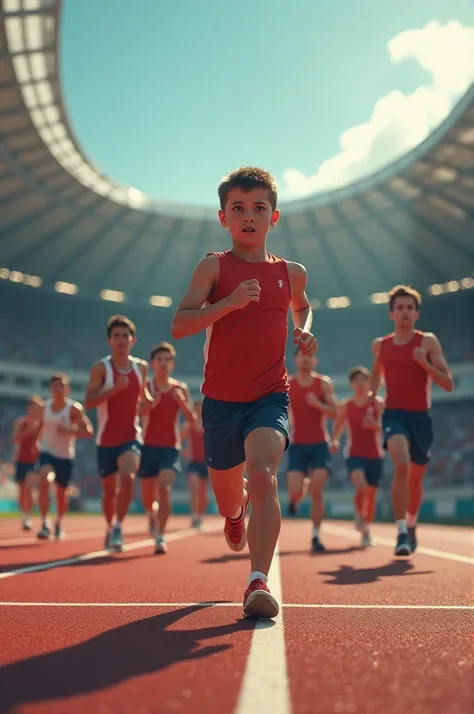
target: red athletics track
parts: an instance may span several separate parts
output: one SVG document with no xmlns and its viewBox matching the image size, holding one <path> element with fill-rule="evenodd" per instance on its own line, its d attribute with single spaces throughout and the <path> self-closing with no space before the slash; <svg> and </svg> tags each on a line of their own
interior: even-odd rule
<svg viewBox="0 0 474 714">
<path fill-rule="evenodd" d="M 63 542 L 37 543 L 34 536 L 20 533 L 17 520 L 0 520 L 0 713 L 16 714 L 155 714 L 178 712 L 182 714 L 329 714 L 333 712 L 357 714 L 400 714 L 468 714 L 474 707 L 470 650 L 472 627 L 471 597 L 473 556 L 472 539 L 467 529 L 427 525 L 419 528 L 420 549 L 413 557 L 395 561 L 393 554 L 394 526 L 375 525 L 376 545 L 365 552 L 358 548 L 359 537 L 348 522 L 327 521 L 321 530 L 330 553 L 311 557 L 308 552 L 310 527 L 307 521 L 285 519 L 270 579 L 272 590 L 283 598 L 282 615 L 273 623 L 242 621 L 240 604 L 249 569 L 247 552 L 235 555 L 225 548 L 221 519 L 209 518 L 204 534 L 190 530 L 188 518 L 172 518 L 168 555 L 154 556 L 144 516 L 128 518 L 126 533 L 127 551 L 117 556 L 103 553 L 103 520 L 93 517 L 70 517 L 67 522 L 68 538 Z M 46 569 L 27 572 L 40 563 Z M 68 563 L 53 568 L 61 558 Z"/>
</svg>

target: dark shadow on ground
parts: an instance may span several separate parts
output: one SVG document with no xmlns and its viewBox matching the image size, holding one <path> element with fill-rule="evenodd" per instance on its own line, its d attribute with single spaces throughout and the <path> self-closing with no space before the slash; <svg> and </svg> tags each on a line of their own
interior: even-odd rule
<svg viewBox="0 0 474 714">
<path fill-rule="evenodd" d="M 201 659 L 232 648 L 232 634 L 239 631 L 252 630 L 255 625 L 252 621 L 239 619 L 228 624 L 198 629 L 170 629 L 181 619 L 204 608 L 193 605 L 132 622 L 100 634 L 78 644 L 5 665 L 0 670 L 0 714 L 12 714 L 21 710 L 29 703 L 55 701 L 100 691 L 141 675 L 160 671 L 180 662 Z M 205 640 L 223 638 L 219 644 L 206 645 Z M 212 658 L 208 663 L 212 669 Z"/>
</svg>

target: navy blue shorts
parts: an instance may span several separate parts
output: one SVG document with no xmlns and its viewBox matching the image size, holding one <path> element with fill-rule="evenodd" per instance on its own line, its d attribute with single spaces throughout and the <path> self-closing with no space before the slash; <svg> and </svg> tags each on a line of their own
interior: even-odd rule
<svg viewBox="0 0 474 714">
<path fill-rule="evenodd" d="M 286 439 L 285 451 L 289 443 L 289 428 L 288 413 L 289 397 L 287 393 L 274 393 L 252 402 L 230 402 L 204 397 L 202 407 L 202 422 L 204 430 L 204 438 L 205 456 L 208 467 L 219 470 L 226 470 L 245 462 L 245 441 L 248 435 L 257 428 L 266 427 L 274 429 L 282 433 Z"/>
<path fill-rule="evenodd" d="M 138 474 L 140 478 L 149 478 L 158 476 L 161 471 L 167 469 L 173 470 L 176 474 L 180 472 L 181 468 L 179 461 L 179 453 L 177 449 L 168 447 L 164 447 L 145 445 L 142 450 L 140 469 Z"/>
<path fill-rule="evenodd" d="M 400 434 L 405 436 L 409 443 L 411 462 L 418 465 L 427 465 L 431 456 L 431 448 L 433 440 L 432 419 L 428 412 L 413 412 L 402 410 L 390 410 L 383 411 L 382 423 L 384 435 L 384 448 L 387 449 L 387 441 L 394 435 Z"/>
<path fill-rule="evenodd" d="M 117 446 L 98 446 L 97 450 L 98 468 L 100 477 L 105 478 L 117 472 L 118 470 L 118 459 L 125 453 L 129 451 L 133 452 L 139 457 L 141 453 L 142 445 L 137 441 L 136 440 Z"/>
<path fill-rule="evenodd" d="M 39 456 L 39 467 L 47 465 L 51 467 L 55 474 L 55 482 L 59 485 L 65 488 L 69 485 L 72 477 L 73 467 L 73 461 L 70 459 L 56 457 L 47 452 L 41 452 Z"/>
<path fill-rule="evenodd" d="M 376 458 L 349 457 L 346 461 L 349 474 L 355 470 L 361 470 L 364 472 L 365 478 L 369 486 L 377 487 L 382 476 L 383 466 L 383 460 Z"/>
<path fill-rule="evenodd" d="M 16 462 L 15 465 L 15 482 L 20 483 L 24 482 L 28 473 L 35 470 L 36 463 Z"/>
<path fill-rule="evenodd" d="M 207 479 L 209 477 L 208 470 L 207 466 L 205 462 L 201 462 L 193 461 L 187 465 L 186 473 L 189 474 L 193 473 L 197 474 L 199 478 L 203 479 Z"/>
<path fill-rule="evenodd" d="M 316 469 L 331 469 L 331 458 L 328 443 L 326 441 L 313 444 L 290 444 L 288 457 L 288 471 L 295 471 L 307 474 Z"/>
</svg>

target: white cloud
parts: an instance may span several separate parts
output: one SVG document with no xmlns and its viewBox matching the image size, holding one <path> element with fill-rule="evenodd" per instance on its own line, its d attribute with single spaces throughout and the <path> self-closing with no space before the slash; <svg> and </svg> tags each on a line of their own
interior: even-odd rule
<svg viewBox="0 0 474 714">
<path fill-rule="evenodd" d="M 279 185 L 280 196 L 284 199 L 295 199 L 325 190 L 338 188 L 370 174 L 399 157 L 425 139 L 433 129 L 443 121 L 459 98 L 465 93 L 474 79 L 474 27 L 465 27 L 455 20 L 443 26 L 438 22 L 431 21 L 423 29 L 409 30 L 400 33 L 388 42 L 387 49 L 391 62 L 397 64 L 409 60 L 414 60 L 431 75 L 431 82 L 416 88 L 413 92 L 405 94 L 399 90 L 393 90 L 377 101 L 367 122 L 349 128 L 342 133 L 339 140 L 340 150 L 336 155 L 322 163 L 315 174 L 308 176 L 293 167 L 285 170 Z"/>
</svg>

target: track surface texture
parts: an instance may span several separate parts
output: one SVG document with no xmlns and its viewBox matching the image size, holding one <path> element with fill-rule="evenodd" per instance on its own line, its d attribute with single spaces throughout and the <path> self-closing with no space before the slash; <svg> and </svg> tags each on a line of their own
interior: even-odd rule
<svg viewBox="0 0 474 714">
<path fill-rule="evenodd" d="M 222 518 L 209 517 L 202 533 L 189 528 L 189 518 L 173 517 L 169 529 L 169 553 L 155 556 L 144 515 L 129 517 L 124 528 L 126 548 L 120 555 L 103 551 L 104 526 L 100 516 L 71 516 L 66 520 L 67 536 L 63 542 L 38 542 L 34 534 L 22 533 L 17 519 L 0 520 L 0 714 L 9 714 L 275 714 L 400 714 L 468 714 L 474 710 L 471 643 L 473 542 L 471 532 L 464 528 L 424 525 L 418 527 L 419 550 L 409 558 L 394 558 L 394 525 L 375 524 L 373 548 L 362 550 L 351 522 L 326 521 L 320 534 L 329 552 L 319 555 L 309 554 L 311 525 L 302 519 L 284 520 L 268 584 L 284 605 L 276 621 L 244 621 L 241 604 L 249 572 L 248 550 L 235 555 L 225 547 Z"/>
</svg>

